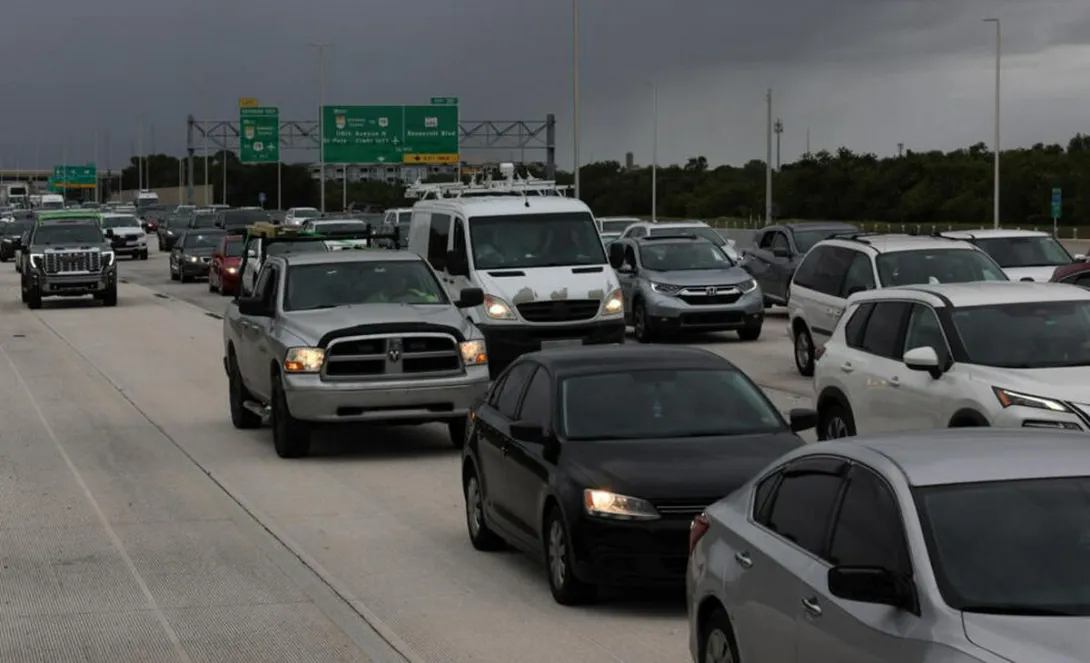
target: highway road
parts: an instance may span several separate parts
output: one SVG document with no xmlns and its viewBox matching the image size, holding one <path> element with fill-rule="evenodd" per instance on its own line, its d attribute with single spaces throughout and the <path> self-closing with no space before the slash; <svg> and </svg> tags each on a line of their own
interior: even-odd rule
<svg viewBox="0 0 1090 663">
<path fill-rule="evenodd" d="M 275 457 L 269 430 L 237 431 L 230 425 L 222 364 L 221 315 L 229 299 L 208 293 L 205 285 L 170 282 L 165 255 L 153 253 L 149 261 L 121 261 L 120 305 L 112 310 L 87 302 L 48 300 L 43 309 L 30 313 L 19 304 L 16 275 L 8 263 L 0 268 L 0 383 L 3 426 L 0 438 L 0 661 L 376 661 L 399 660 L 451 663 L 599 663 L 659 663 L 688 661 L 685 605 L 679 596 L 615 595 L 586 608 L 564 608 L 552 602 L 542 569 L 516 553 L 484 554 L 471 549 L 465 530 L 458 458 L 438 426 L 345 429 L 318 438 L 313 458 L 288 462 Z M 782 314 L 773 312 L 758 342 L 742 343 L 731 334 L 703 336 L 697 343 L 732 359 L 762 385 L 780 409 L 811 405 L 810 382 L 795 375 Z"/>
</svg>

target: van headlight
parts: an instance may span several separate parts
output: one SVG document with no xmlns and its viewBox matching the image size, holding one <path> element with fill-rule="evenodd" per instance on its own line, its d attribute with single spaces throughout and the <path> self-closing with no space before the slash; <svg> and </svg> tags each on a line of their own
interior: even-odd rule
<svg viewBox="0 0 1090 663">
<path fill-rule="evenodd" d="M 605 315 L 615 315 L 622 314 L 624 310 L 623 301 L 623 295 L 621 289 L 614 289 L 603 301 L 603 305 L 602 310 Z"/>
<path fill-rule="evenodd" d="M 292 347 L 287 350 L 285 356 L 283 363 L 284 370 L 291 373 L 316 373 L 320 371 L 325 359 L 324 350 L 320 348 L 304 347 Z"/>
<path fill-rule="evenodd" d="M 463 361 L 466 366 L 482 365 L 487 363 L 487 354 L 485 341 L 480 339 L 467 341 L 460 343 L 460 350 Z"/>
<path fill-rule="evenodd" d="M 498 320 L 514 320 L 516 317 L 510 305 L 502 299 L 491 295 L 485 294 L 483 305 L 487 317 Z"/>
</svg>

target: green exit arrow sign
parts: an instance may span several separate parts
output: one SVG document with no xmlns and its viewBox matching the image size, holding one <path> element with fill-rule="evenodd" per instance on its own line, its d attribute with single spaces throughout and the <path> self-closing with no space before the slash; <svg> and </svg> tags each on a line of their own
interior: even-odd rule
<svg viewBox="0 0 1090 663">
<path fill-rule="evenodd" d="M 431 97 L 431 105 L 458 105 L 459 101 L 458 97 Z"/>
</svg>

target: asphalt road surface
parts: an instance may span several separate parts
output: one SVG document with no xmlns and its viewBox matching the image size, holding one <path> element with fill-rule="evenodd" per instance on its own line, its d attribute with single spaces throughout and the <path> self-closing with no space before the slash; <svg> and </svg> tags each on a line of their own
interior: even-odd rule
<svg viewBox="0 0 1090 663">
<path fill-rule="evenodd" d="M 107 310 L 90 301 L 48 300 L 43 309 L 30 313 L 19 304 L 16 275 L 9 264 L 0 267 L 0 432 L 0 661 L 223 661 L 300 662 L 399 660 L 445 663 L 600 663 L 660 663 L 688 661 L 686 612 L 681 597 L 620 594 L 583 609 L 564 608 L 553 603 L 542 569 L 518 553 L 483 554 L 470 547 L 465 530 L 458 458 L 439 426 L 349 428 L 318 438 L 313 457 L 291 462 L 275 457 L 269 430 L 237 431 L 228 416 L 220 317 L 229 299 L 208 293 L 206 283 L 180 284 L 169 280 L 166 255 L 154 253 L 148 261 L 121 261 L 120 306 Z M 772 313 L 758 342 L 742 343 L 734 334 L 706 335 L 697 342 L 733 360 L 763 386 L 780 409 L 811 405 L 811 384 L 795 373 L 782 314 Z"/>
</svg>

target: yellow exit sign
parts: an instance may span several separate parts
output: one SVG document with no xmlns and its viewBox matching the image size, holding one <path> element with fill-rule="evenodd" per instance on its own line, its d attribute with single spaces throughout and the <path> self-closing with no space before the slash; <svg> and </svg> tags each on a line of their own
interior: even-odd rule
<svg viewBox="0 0 1090 663">
<path fill-rule="evenodd" d="M 257 107 L 260 105 L 258 99 L 254 98 L 239 98 L 239 108 L 246 108 Z"/>
<path fill-rule="evenodd" d="M 459 163 L 459 154 L 403 154 L 403 163 L 408 164 L 455 164 Z"/>
</svg>

